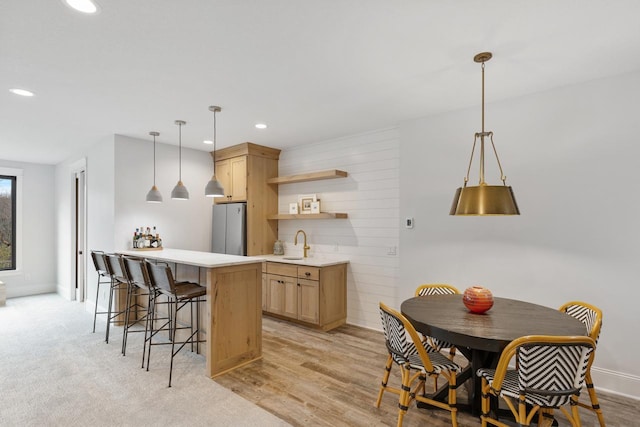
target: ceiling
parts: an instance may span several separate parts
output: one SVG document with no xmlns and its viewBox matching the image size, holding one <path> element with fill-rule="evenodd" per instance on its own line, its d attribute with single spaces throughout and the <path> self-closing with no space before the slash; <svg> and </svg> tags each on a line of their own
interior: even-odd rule
<svg viewBox="0 0 640 427">
<path fill-rule="evenodd" d="M 120 134 L 152 141 L 148 131 L 160 131 L 159 142 L 178 145 L 177 118 L 188 122 L 182 130 L 182 146 L 211 151 L 202 141 L 213 137 L 213 117 L 208 105 L 222 106 L 217 116 L 217 148 L 248 141 L 281 148 L 394 126 L 400 121 L 480 105 L 480 66 L 472 61 L 476 52 L 491 51 L 495 56 L 486 66 L 486 103 L 640 69 L 640 3 L 636 0 L 455 0 L 224 0 L 96 0 L 102 10 L 91 17 L 71 10 L 60 0 L 1 0 L 0 5 L 0 160 L 56 164 L 97 143 L 107 141 Z M 19 97 L 7 91 L 17 86 L 37 93 L 31 98 Z M 264 121 L 269 128 L 259 131 L 253 125 Z"/>
</svg>

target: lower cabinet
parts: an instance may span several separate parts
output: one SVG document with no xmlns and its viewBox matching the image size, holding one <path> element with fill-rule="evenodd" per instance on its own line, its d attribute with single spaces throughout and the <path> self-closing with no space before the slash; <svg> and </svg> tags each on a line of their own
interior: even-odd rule
<svg viewBox="0 0 640 427">
<path fill-rule="evenodd" d="M 263 267 L 263 311 L 270 315 L 326 330 L 332 329 L 346 323 L 346 264 L 341 264 L 323 267 L 313 267 L 273 262 L 264 262 Z"/>
</svg>

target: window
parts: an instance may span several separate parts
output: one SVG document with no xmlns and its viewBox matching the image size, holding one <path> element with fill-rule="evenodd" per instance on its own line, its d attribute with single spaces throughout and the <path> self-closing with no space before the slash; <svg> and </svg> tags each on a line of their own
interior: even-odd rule
<svg viewBox="0 0 640 427">
<path fill-rule="evenodd" d="M 16 223 L 17 217 L 16 212 L 17 208 L 16 197 L 17 193 L 16 176 L 0 175 L 0 271 L 11 270 L 16 270 L 16 236 L 17 228 Z"/>
</svg>

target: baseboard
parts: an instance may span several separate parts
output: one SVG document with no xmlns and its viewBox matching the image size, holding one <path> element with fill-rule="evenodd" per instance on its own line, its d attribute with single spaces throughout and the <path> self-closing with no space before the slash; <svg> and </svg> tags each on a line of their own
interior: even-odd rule
<svg viewBox="0 0 640 427">
<path fill-rule="evenodd" d="M 595 388 L 609 393 L 623 396 L 637 400 L 640 400 L 640 376 L 633 375 L 596 367 L 594 365 L 591 370 Z"/>
<path fill-rule="evenodd" d="M 56 284 L 24 284 L 9 286 L 6 280 L 4 280 L 6 287 L 6 295 L 7 299 L 11 298 L 15 298 L 28 296 L 48 293 L 52 293 L 56 292 Z"/>
</svg>

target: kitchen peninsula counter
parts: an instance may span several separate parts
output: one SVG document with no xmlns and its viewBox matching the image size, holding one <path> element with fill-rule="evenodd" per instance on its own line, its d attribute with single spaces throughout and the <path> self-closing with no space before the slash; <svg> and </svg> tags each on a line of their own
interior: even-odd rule
<svg viewBox="0 0 640 427">
<path fill-rule="evenodd" d="M 186 280 L 197 281 L 207 287 L 206 317 L 206 357 L 207 365 L 206 372 L 209 377 L 214 377 L 261 358 L 262 354 L 262 264 L 264 258 L 229 255 L 206 252 L 164 248 L 162 250 L 148 251 L 124 250 L 117 253 L 173 264 L 176 280 Z"/>
</svg>

